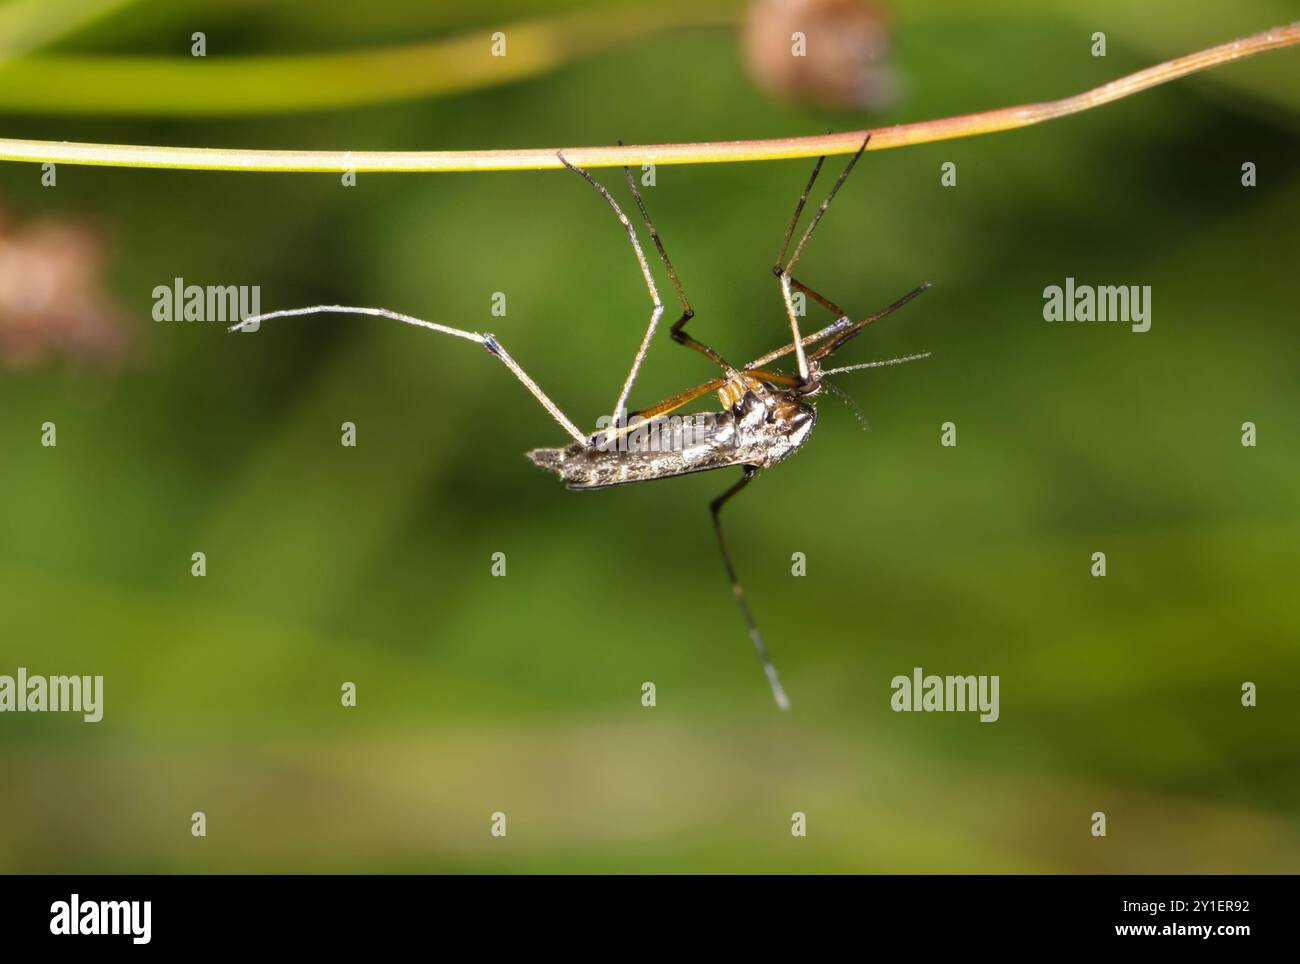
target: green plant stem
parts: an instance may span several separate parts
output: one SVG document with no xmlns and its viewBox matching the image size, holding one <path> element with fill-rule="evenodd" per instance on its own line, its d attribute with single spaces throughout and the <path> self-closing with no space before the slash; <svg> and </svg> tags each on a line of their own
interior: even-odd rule
<svg viewBox="0 0 1300 964">
<path fill-rule="evenodd" d="M 619 48 L 671 30 L 735 25 L 736 12 L 711 3 L 661 2 L 609 9 L 592 9 L 513 23 L 425 43 L 338 52 L 279 56 L 177 57 L 42 55 L 0 66 L 0 108 L 3 112 L 189 116 L 244 115 L 338 109 L 481 89 L 530 78 L 581 59 Z M 509 56 L 490 56 L 495 30 L 504 34 Z"/>
<path fill-rule="evenodd" d="M 592 168 L 650 164 L 662 165 L 772 160 L 852 153 L 870 132 L 870 150 L 882 150 L 1016 129 L 1099 107 L 1169 81 L 1250 56 L 1300 43 L 1300 21 L 1177 58 L 1063 99 L 881 128 L 817 136 L 759 140 L 671 144 L 464 151 L 379 152 L 248 150 L 93 144 L 0 138 L 0 160 L 164 169 L 278 172 L 432 172 L 560 169 L 559 150 L 573 163 Z"/>
</svg>

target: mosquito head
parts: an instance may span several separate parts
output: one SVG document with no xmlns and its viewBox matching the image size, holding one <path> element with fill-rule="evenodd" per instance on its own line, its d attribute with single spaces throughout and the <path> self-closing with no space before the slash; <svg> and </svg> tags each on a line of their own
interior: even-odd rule
<svg viewBox="0 0 1300 964">
<path fill-rule="evenodd" d="M 821 392 L 823 375 L 820 361 L 809 358 L 808 365 L 809 370 L 808 379 L 788 390 L 788 394 L 793 400 L 797 400 L 815 397 Z"/>
</svg>

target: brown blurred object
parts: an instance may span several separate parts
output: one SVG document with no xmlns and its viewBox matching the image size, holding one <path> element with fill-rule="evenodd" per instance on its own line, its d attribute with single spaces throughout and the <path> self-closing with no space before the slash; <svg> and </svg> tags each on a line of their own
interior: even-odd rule
<svg viewBox="0 0 1300 964">
<path fill-rule="evenodd" d="M 751 77 L 765 92 L 782 101 L 828 108 L 881 108 L 894 101 L 896 85 L 892 71 L 885 62 L 888 46 L 888 31 L 884 6 L 874 0 L 754 0 L 747 13 L 743 39 L 745 56 Z M 795 54 L 796 32 L 804 35 L 804 55 Z"/>
<path fill-rule="evenodd" d="M 106 255 L 100 237 L 85 224 L 47 219 L 18 223 L 0 211 L 0 367 L 11 370 L 29 369 L 62 360 L 113 370 L 119 367 L 130 344 L 123 312 L 104 289 L 101 275 Z"/>
</svg>

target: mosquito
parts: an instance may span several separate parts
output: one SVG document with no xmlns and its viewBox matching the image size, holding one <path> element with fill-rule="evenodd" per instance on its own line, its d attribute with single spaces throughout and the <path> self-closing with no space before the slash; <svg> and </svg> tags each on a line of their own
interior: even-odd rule
<svg viewBox="0 0 1300 964">
<path fill-rule="evenodd" d="M 867 327 L 900 309 L 930 287 L 927 281 L 883 309 L 855 322 L 843 308 L 794 276 L 793 271 L 828 208 L 867 147 L 868 134 L 817 209 L 791 253 L 790 245 L 826 157 L 819 157 L 795 207 L 774 266 L 791 332 L 791 341 L 738 368 L 713 349 L 684 330 L 695 314 L 629 168 L 622 169 L 646 230 L 671 283 L 682 312 L 668 331 L 673 341 L 703 355 L 722 372 L 720 376 L 680 392 L 648 408 L 628 413 L 627 402 L 665 310 L 635 227 L 609 191 L 587 171 L 556 153 L 565 168 L 580 176 L 607 202 L 628 236 L 652 304 L 648 325 L 609 417 L 598 420 L 606 426 L 593 433 L 583 433 L 491 334 L 462 330 L 382 308 L 326 305 L 274 311 L 246 318 L 230 330 L 248 329 L 275 318 L 320 314 L 358 314 L 386 318 L 478 343 L 507 367 L 573 441 L 567 447 L 534 449 L 526 454 L 533 463 L 558 475 L 572 491 L 589 491 L 739 466 L 742 476 L 709 504 L 712 521 L 726 576 L 776 702 L 783 711 L 791 706 L 745 595 L 722 529 L 721 509 L 760 473 L 796 453 L 810 437 L 818 416 L 814 401 L 823 388 L 843 397 L 826 376 L 901 364 L 929 357 L 927 352 L 830 368 L 822 364 Z M 795 291 L 813 300 L 834 315 L 833 323 L 807 336 L 801 334 Z M 707 394 L 715 392 L 722 408 L 685 425 L 669 422 L 672 413 Z M 767 366 L 793 353 L 797 372 L 786 373 Z"/>
</svg>

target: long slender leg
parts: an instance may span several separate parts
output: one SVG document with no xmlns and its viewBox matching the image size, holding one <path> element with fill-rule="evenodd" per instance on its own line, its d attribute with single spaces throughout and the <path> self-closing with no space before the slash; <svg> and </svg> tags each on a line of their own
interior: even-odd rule
<svg viewBox="0 0 1300 964">
<path fill-rule="evenodd" d="M 801 256 L 804 248 L 812 236 L 829 206 L 867 147 L 870 139 L 869 133 L 858 149 L 848 162 L 806 229 L 794 252 L 782 270 L 784 274 L 789 274 Z"/>
<path fill-rule="evenodd" d="M 557 157 L 570 170 L 580 175 L 606 200 L 626 230 L 645 282 L 653 305 L 647 329 L 614 407 L 612 425 L 618 425 L 626 420 L 626 402 L 649 347 L 652 338 L 664 311 L 663 306 L 647 262 L 632 224 L 607 189 L 602 185 L 587 171 L 570 163 L 561 153 L 557 152 Z"/>
<path fill-rule="evenodd" d="M 857 151 L 849 161 L 809 224 L 789 260 L 783 265 L 778 262 L 774 269 L 780 282 L 783 297 L 791 327 L 800 378 L 806 382 L 809 377 L 809 370 L 792 297 L 792 279 L 790 273 L 802 254 L 805 247 L 835 196 L 865 150 L 870 138 L 869 133 Z M 824 158 L 820 158 L 796 208 L 795 217 L 796 222 L 803 209 L 807 198 Z M 793 221 L 783 245 L 781 254 L 784 259 L 794 227 Z"/>
<path fill-rule="evenodd" d="M 773 269 L 773 273 L 779 276 L 784 271 L 783 267 L 790 242 L 811 191 L 826 159 L 824 155 L 817 159 L 809 179 L 800 197 L 786 231 L 780 252 Z"/>
<path fill-rule="evenodd" d="M 780 252 L 772 271 L 780 280 L 794 339 L 792 348 L 796 352 L 801 378 L 807 379 L 808 373 L 803 346 L 797 323 L 792 299 L 789 292 L 790 280 L 784 265 L 790 242 L 811 192 L 826 158 L 822 155 L 817 160 L 798 201 L 784 236 Z"/>
<path fill-rule="evenodd" d="M 796 278 L 790 277 L 791 287 L 802 292 L 813 299 L 825 308 L 833 313 L 837 319 L 847 318 L 847 312 L 835 303 L 809 286 L 801 282 Z"/>
<path fill-rule="evenodd" d="M 430 330 L 476 342 L 501 361 L 541 404 L 558 424 L 579 443 L 586 446 L 590 441 L 509 354 L 493 335 L 468 331 L 442 325 L 382 308 L 323 305 L 269 312 L 249 317 L 231 327 L 231 331 L 257 327 L 261 322 L 277 318 L 321 314 L 357 314 L 387 318 Z"/>
<path fill-rule="evenodd" d="M 848 317 L 841 317 L 831 324 L 820 330 L 803 338 L 802 343 L 805 348 L 825 338 L 843 331 L 852 325 Z M 747 371 L 764 366 L 795 351 L 793 343 L 787 343 L 748 363 L 743 370 Z"/>
<path fill-rule="evenodd" d="M 822 345 L 810 356 L 815 362 L 832 354 L 858 334 L 867 326 L 893 313 L 926 291 L 930 287 L 930 283 L 926 282 L 909 292 L 887 307 L 864 319 L 855 323 L 844 331 Z"/>
<path fill-rule="evenodd" d="M 710 504 L 715 531 L 726 571 L 736 600 L 769 682 L 776 703 L 782 709 L 789 709 L 789 701 L 779 680 L 768 651 L 749 608 L 727 547 L 720 519 L 720 512 L 725 503 L 749 484 L 758 471 L 754 466 L 743 466 L 744 474 L 741 479 Z"/>
<path fill-rule="evenodd" d="M 837 304 L 814 289 L 791 276 L 789 280 L 790 286 L 812 298 L 835 315 L 836 320 L 830 328 L 842 328 L 847 327 L 852 323 L 846 311 Z M 819 334 L 801 339 L 801 347 L 805 347 L 823 337 Z M 793 343 L 790 344 L 790 351 L 797 351 Z"/>
<path fill-rule="evenodd" d="M 837 350 L 848 340 L 858 334 L 866 326 L 891 314 L 931 287 L 928 282 L 919 286 L 889 306 L 860 321 L 852 323 L 843 315 L 830 325 L 802 339 L 804 348 L 833 335 L 842 336 L 818 349 L 808 358 L 817 361 Z M 748 363 L 743 370 L 748 371 L 758 369 L 795 351 L 794 344 L 788 343 Z"/>
<path fill-rule="evenodd" d="M 672 283 L 682 309 L 682 314 L 670 329 L 671 336 L 675 342 L 703 354 L 730 375 L 736 371 L 716 350 L 684 333 L 684 327 L 695 315 L 674 267 L 666 252 L 660 236 L 649 214 L 639 189 L 629 168 L 625 166 L 623 170 L 630 189 L 639 209 L 648 232 L 658 252 Z"/>
</svg>

